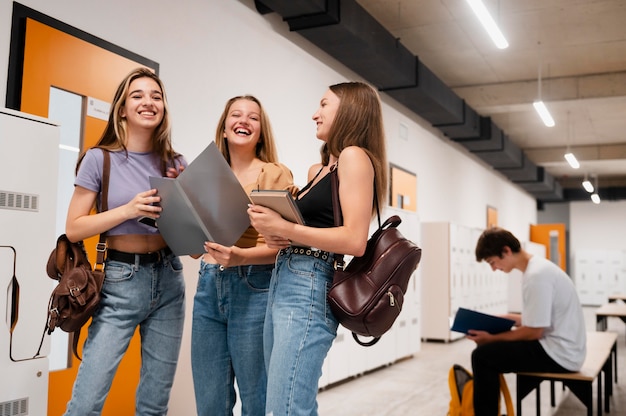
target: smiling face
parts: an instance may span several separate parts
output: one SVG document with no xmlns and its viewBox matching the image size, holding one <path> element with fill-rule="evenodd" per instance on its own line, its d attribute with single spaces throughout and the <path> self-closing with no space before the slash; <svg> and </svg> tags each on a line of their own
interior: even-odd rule
<svg viewBox="0 0 626 416">
<path fill-rule="evenodd" d="M 239 99 L 232 103 L 227 114 L 224 125 L 224 137 L 230 146 L 237 145 L 247 145 L 256 146 L 260 138 L 261 132 L 261 110 L 258 104 L 253 101 L 246 99 Z"/>
<path fill-rule="evenodd" d="M 120 116 L 126 119 L 128 131 L 131 132 L 136 129 L 142 129 L 155 130 L 163 119 L 164 113 L 164 109 L 163 92 L 156 81 L 147 77 L 142 77 L 134 80 L 130 83 L 127 96 L 124 104 L 120 109 Z"/>
<path fill-rule="evenodd" d="M 312 118 L 316 123 L 317 127 L 316 134 L 317 138 L 324 141 L 328 141 L 328 135 L 338 110 L 340 103 L 340 99 L 335 93 L 328 89 L 320 101 L 320 107 L 315 113 Z"/>
</svg>

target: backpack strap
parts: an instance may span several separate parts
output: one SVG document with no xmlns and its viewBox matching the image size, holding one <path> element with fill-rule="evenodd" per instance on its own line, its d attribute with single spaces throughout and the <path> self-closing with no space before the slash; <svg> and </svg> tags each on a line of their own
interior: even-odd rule
<svg viewBox="0 0 626 416">
<path fill-rule="evenodd" d="M 339 181 L 337 169 L 337 164 L 330 167 L 330 175 L 333 210 L 334 221 L 334 225 L 337 227 L 343 225 L 343 219 L 341 207 L 339 197 Z M 344 259 L 344 255 L 342 254 L 335 253 L 334 260 L 334 270 L 343 270 L 345 264 Z"/>
<path fill-rule="evenodd" d="M 311 187 L 316 178 L 318 177 L 324 168 L 324 166 L 322 166 L 318 171 L 315 176 L 311 179 L 307 185 L 298 191 L 297 195 L 299 195 L 304 192 Z"/>
<path fill-rule="evenodd" d="M 102 149 L 103 153 L 103 171 L 101 189 L 101 208 L 100 212 L 108 211 L 108 196 L 110 172 L 110 154 L 108 150 Z M 97 257 L 94 266 L 94 270 L 100 271 L 104 271 L 104 266 L 106 247 L 106 233 L 101 233 L 96 248 Z"/>
<path fill-rule="evenodd" d="M 339 226 L 343 225 L 343 219 L 339 196 L 339 182 L 337 164 L 330 167 L 332 199 L 334 220 L 334 226 Z M 345 265 L 343 254 L 335 254 L 335 259 L 334 266 L 335 270 L 342 270 Z M 379 228 L 382 228 L 381 222 L 380 211 L 378 203 L 376 188 L 374 183 L 374 201 L 376 208 L 377 217 Z"/>
<path fill-rule="evenodd" d="M 103 212 L 108 210 L 108 196 L 110 173 L 110 155 L 109 151 L 105 149 L 101 149 L 103 153 L 103 167 L 101 189 L 101 208 L 99 212 Z M 106 232 L 102 232 L 99 237 L 99 241 L 96 246 L 96 261 L 93 267 L 93 271 L 104 273 L 104 265 L 106 249 Z M 72 350 L 75 357 L 82 361 L 82 359 L 78 353 L 78 344 L 82 327 L 72 333 Z"/>
</svg>

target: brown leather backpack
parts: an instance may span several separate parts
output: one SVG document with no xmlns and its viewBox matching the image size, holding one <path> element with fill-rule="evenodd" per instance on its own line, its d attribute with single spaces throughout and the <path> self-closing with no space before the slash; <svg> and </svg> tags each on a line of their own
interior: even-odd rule
<svg viewBox="0 0 626 416">
<path fill-rule="evenodd" d="M 79 360 L 81 359 L 77 351 L 79 337 L 82 326 L 90 319 L 99 303 L 101 291 L 104 279 L 104 261 L 106 245 L 105 233 L 101 233 L 97 247 L 97 256 L 96 263 L 93 269 L 89 261 L 82 241 L 72 243 L 64 233 L 58 237 L 56 245 L 49 257 L 46 268 L 47 275 L 60 283 L 53 289 L 49 302 L 48 316 L 41 342 L 40 349 L 46 332 L 49 336 L 56 328 L 73 334 L 73 353 Z M 108 187 L 110 168 L 110 156 L 108 151 L 104 150 L 103 171 L 101 193 L 102 207 L 101 212 L 108 210 Z"/>
<path fill-rule="evenodd" d="M 100 300 L 100 293 L 104 278 L 104 270 L 93 270 L 89 261 L 82 241 L 75 243 L 70 242 L 65 234 L 58 237 L 56 247 L 52 252 L 48 261 L 46 270 L 49 277 L 59 282 L 52 292 L 48 313 L 48 334 L 52 333 L 57 327 L 66 332 L 74 332 L 79 331 L 92 315 Z"/>
<path fill-rule="evenodd" d="M 353 337 L 357 343 L 363 346 L 371 346 L 377 343 L 381 336 L 391 328 L 401 312 L 410 277 L 417 267 L 421 259 L 422 250 L 414 243 L 403 236 L 397 228 L 401 221 L 400 216 L 394 215 L 381 224 L 380 213 L 374 188 L 375 203 L 379 226 L 367 242 L 366 250 L 363 256 L 353 258 L 344 269 L 343 255 L 335 253 L 335 269 L 332 286 L 327 295 L 330 308 L 340 324 L 352 332 Z M 339 197 L 339 183 L 337 169 L 333 168 L 330 174 L 335 225 L 339 226 L 343 222 Z M 365 342 L 359 339 L 358 335 L 372 337 L 370 341 Z"/>
</svg>

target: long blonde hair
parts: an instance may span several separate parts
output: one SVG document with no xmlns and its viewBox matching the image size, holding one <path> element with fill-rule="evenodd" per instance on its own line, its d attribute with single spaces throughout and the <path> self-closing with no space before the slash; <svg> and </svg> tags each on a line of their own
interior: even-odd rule
<svg viewBox="0 0 626 416">
<path fill-rule="evenodd" d="M 158 85 L 161 90 L 163 99 L 164 111 L 162 120 L 153 133 L 153 142 L 152 151 L 160 156 L 161 164 L 161 170 L 164 175 L 168 166 L 175 166 L 175 161 L 180 155 L 173 150 L 171 142 L 171 127 L 168 103 L 163 83 L 157 75 L 150 70 L 144 67 L 135 69 L 125 76 L 119 85 L 115 93 L 112 103 L 107 124 L 103 133 L 99 140 L 94 147 L 97 147 L 109 150 L 118 150 L 122 149 L 127 152 L 126 144 L 127 134 L 127 119 L 121 116 L 121 110 L 124 106 L 129 92 L 130 84 L 136 79 L 145 77 L 154 80 Z M 77 170 L 84 156 L 84 153 L 79 159 L 77 166 Z"/>
<path fill-rule="evenodd" d="M 260 122 L 261 130 L 259 140 L 256 147 L 256 156 L 262 161 L 268 163 L 274 163 L 278 162 L 277 152 L 272 129 L 269 118 L 259 100 L 255 97 L 251 95 L 242 95 L 231 98 L 227 101 L 222 114 L 217 124 L 215 135 L 215 141 L 218 148 L 222 153 L 224 157 L 230 165 L 230 155 L 227 141 L 224 136 L 225 124 L 230 108 L 236 101 L 243 100 L 248 100 L 258 104 L 260 111 Z"/>
</svg>

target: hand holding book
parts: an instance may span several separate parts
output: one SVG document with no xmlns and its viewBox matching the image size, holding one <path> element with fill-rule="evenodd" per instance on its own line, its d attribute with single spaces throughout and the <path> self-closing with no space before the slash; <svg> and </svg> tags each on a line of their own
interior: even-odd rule
<svg viewBox="0 0 626 416">
<path fill-rule="evenodd" d="M 488 332 L 494 334 L 510 330 L 515 323 L 513 320 L 492 315 L 487 314 L 464 308 L 459 308 L 455 317 L 454 323 L 451 328 L 452 331 L 459 332 L 467 334 L 469 330 L 479 330 Z"/>
<path fill-rule="evenodd" d="M 253 190 L 249 195 L 254 204 L 264 206 L 277 212 L 285 219 L 293 223 L 304 224 L 304 221 L 292 195 L 286 190 Z"/>
</svg>

